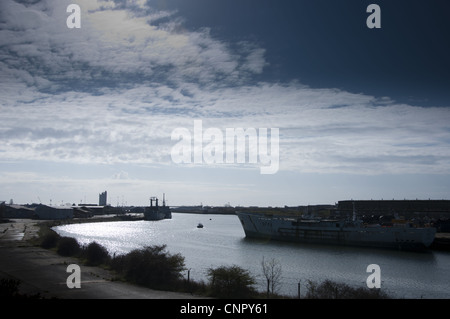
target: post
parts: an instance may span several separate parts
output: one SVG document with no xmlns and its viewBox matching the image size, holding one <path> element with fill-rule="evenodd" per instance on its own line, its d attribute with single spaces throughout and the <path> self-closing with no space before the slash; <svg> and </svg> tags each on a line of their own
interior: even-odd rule
<svg viewBox="0 0 450 319">
<path fill-rule="evenodd" d="M 298 283 L 298 299 L 301 299 L 300 284 L 300 280 Z"/>
<path fill-rule="evenodd" d="M 190 283 L 190 270 L 192 269 L 188 269 L 187 283 L 188 285 L 188 291 L 192 294 Z"/>
</svg>

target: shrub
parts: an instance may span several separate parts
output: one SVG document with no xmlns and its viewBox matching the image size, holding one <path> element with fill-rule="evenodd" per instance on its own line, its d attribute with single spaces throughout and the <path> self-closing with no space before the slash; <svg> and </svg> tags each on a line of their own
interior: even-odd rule
<svg viewBox="0 0 450 319">
<path fill-rule="evenodd" d="M 42 237 L 40 245 L 43 248 L 48 249 L 56 247 L 57 244 L 60 239 L 61 238 L 59 234 L 58 234 L 52 230 L 48 230 Z"/>
<path fill-rule="evenodd" d="M 73 256 L 79 253 L 81 249 L 81 248 L 76 239 L 75 238 L 67 237 L 61 237 L 59 241 L 58 242 L 57 249 L 57 253 L 63 256 Z"/>
<path fill-rule="evenodd" d="M 170 288 L 178 284 L 182 276 L 181 272 L 185 269 L 184 264 L 184 257 L 179 254 L 171 255 L 165 251 L 166 245 L 154 246 L 134 250 L 125 255 L 119 256 L 113 259 L 111 264 L 113 269 L 124 275 L 125 279 L 144 286 L 157 289 L 165 289 Z"/>
<path fill-rule="evenodd" d="M 92 266 L 96 266 L 102 264 L 107 264 L 110 259 L 109 253 L 108 253 L 107 249 L 96 242 L 92 242 L 85 248 L 84 249 L 84 255 L 87 260 L 87 264 Z"/>
<path fill-rule="evenodd" d="M 345 284 L 339 283 L 334 282 L 330 280 L 326 280 L 320 284 L 315 283 L 311 281 L 308 282 L 308 290 L 306 298 L 315 299 L 386 299 L 390 297 L 379 289 L 357 288 L 353 288 Z"/>
<path fill-rule="evenodd" d="M 208 271 L 208 276 L 210 280 L 211 295 L 220 298 L 250 298 L 254 296 L 256 292 L 253 286 L 255 281 L 248 271 L 239 267 L 234 265 L 229 267 L 222 266 L 214 269 L 210 268 Z"/>
</svg>

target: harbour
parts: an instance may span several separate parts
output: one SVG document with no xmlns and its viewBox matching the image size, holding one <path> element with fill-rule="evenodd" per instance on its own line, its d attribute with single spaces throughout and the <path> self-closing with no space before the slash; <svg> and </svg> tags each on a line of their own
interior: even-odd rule
<svg viewBox="0 0 450 319">
<path fill-rule="evenodd" d="M 207 270 L 212 267 L 227 265 L 237 265 L 247 269 L 255 276 L 259 290 L 264 290 L 264 280 L 261 268 L 262 258 L 274 258 L 282 267 L 282 277 L 279 289 L 282 294 L 296 296 L 299 285 L 304 292 L 309 281 L 321 282 L 328 279 L 355 287 L 365 287 L 368 274 L 365 269 L 371 264 L 379 264 L 381 271 L 381 288 L 394 298 L 450 298 L 450 280 L 447 273 L 450 263 L 450 253 L 443 251 L 414 252 L 361 247 L 353 247 L 317 244 L 303 244 L 247 238 L 236 215 L 203 214 L 193 214 L 173 213 L 173 218 L 156 221 L 130 221 L 91 223 L 64 225 L 54 228 L 61 236 L 75 237 L 82 245 L 95 241 L 107 248 L 111 254 L 124 254 L 132 250 L 147 246 L 165 244 L 170 253 L 179 253 L 185 257 L 186 268 L 193 280 L 205 280 Z M 203 228 L 196 227 L 201 223 Z"/>
</svg>

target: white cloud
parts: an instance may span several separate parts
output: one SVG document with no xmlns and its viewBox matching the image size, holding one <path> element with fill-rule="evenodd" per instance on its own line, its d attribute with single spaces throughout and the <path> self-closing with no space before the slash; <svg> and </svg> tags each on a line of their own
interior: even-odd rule
<svg viewBox="0 0 450 319">
<path fill-rule="evenodd" d="M 225 83 L 237 83 L 253 72 L 259 73 L 264 63 L 263 54 L 264 50 L 257 48 L 246 50 L 244 59 L 234 54 L 226 44 L 212 38 L 206 28 L 195 32 L 181 31 L 174 17 L 172 27 L 152 25 L 152 21 L 164 18 L 170 19 L 172 12 L 152 10 L 141 10 L 146 3 L 137 1 L 130 2 L 122 7 L 110 1 L 77 1 L 82 9 L 82 29 L 67 29 L 66 24 L 68 1 L 49 0 L 26 6 L 10 0 L 6 0 L 1 2 L 1 20 L 0 41 L 3 46 L 0 54 L 5 57 L 0 65 L 0 74 L 8 76 L 8 81 L 16 80 L 41 91 L 94 90 L 101 91 L 105 87 L 126 87 L 143 83 L 170 83 L 170 85 L 180 85 L 186 81 L 208 85 L 218 80 Z"/>
<path fill-rule="evenodd" d="M 21 105 L 4 106 L 2 113 L 5 123 L 1 130 L 1 159 L 6 160 L 17 160 L 25 158 L 82 163 L 150 163 L 171 166 L 170 151 L 175 142 L 170 139 L 172 130 L 178 127 L 185 127 L 193 131 L 193 119 L 202 119 L 204 128 L 215 127 L 224 130 L 228 127 L 280 128 L 280 169 L 307 172 L 337 173 L 344 172 L 371 174 L 384 173 L 410 173 L 415 172 L 446 173 L 450 171 L 449 160 L 450 156 L 448 122 L 450 114 L 447 108 L 425 108 L 393 104 L 374 107 L 377 102 L 374 98 L 335 90 L 316 90 L 294 84 L 287 86 L 262 84 L 258 86 L 207 90 L 191 85 L 187 86 L 192 95 L 183 95 L 180 90 L 162 86 L 155 88 L 143 86 L 99 96 L 72 92 L 42 97 L 37 101 Z M 335 108 L 336 102 L 347 105 Z"/>
</svg>

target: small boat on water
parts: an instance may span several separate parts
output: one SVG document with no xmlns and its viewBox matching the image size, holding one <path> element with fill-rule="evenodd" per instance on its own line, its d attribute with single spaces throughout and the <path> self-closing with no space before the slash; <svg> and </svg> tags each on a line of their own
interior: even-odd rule
<svg viewBox="0 0 450 319">
<path fill-rule="evenodd" d="M 198 223 L 197 228 L 203 228 L 204 227 L 202 223 Z"/>
</svg>

